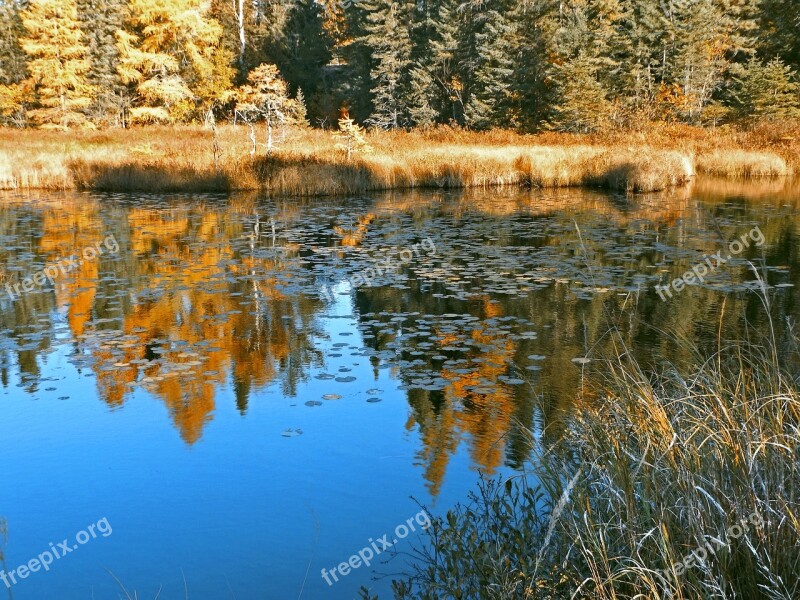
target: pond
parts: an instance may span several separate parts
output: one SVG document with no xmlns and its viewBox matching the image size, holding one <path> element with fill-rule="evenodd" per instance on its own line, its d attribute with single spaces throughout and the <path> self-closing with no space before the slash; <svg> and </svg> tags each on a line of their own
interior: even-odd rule
<svg viewBox="0 0 800 600">
<path fill-rule="evenodd" d="M 253 195 L 212 196 L 51 193 L 7 194 L 0 199 L 0 549 L 6 572 L 27 564 L 8 591 L 16 600 L 51 598 L 109 598 L 123 595 L 170 598 L 353 598 L 362 584 L 388 599 L 391 579 L 420 538 L 425 521 L 421 505 L 439 515 L 475 489 L 479 474 L 506 475 L 523 471 L 541 437 L 556 437 L 565 416 L 582 402 L 599 402 L 590 383 L 593 365 L 626 351 L 646 369 L 659 370 L 665 364 L 690 365 L 727 342 L 774 332 L 781 344 L 791 343 L 798 311 L 800 188 L 784 182 L 749 185 L 700 180 L 690 188 L 632 198 L 582 190 L 383 193 L 369 198 L 280 200 Z"/>
</svg>

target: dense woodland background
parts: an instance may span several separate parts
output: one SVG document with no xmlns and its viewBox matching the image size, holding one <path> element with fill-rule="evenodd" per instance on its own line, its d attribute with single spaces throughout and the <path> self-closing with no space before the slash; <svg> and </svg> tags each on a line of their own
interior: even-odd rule
<svg viewBox="0 0 800 600">
<path fill-rule="evenodd" d="M 653 121 L 676 121 L 706 125 L 766 119 L 779 120 L 800 116 L 800 8 L 794 0 L 439 0 L 31 0 L 0 0 L 0 117 L 5 125 L 50 127 L 123 126 L 140 123 L 208 122 L 217 119 L 304 121 L 316 126 L 330 127 L 345 110 L 358 121 L 377 128 L 409 128 L 452 123 L 473 129 L 504 128 L 589 132 L 608 127 L 638 127 Z"/>
</svg>

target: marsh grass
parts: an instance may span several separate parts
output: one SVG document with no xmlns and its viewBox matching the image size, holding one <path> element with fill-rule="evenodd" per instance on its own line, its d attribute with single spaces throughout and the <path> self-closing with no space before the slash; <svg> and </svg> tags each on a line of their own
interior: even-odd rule
<svg viewBox="0 0 800 600">
<path fill-rule="evenodd" d="M 444 127 L 423 132 L 374 132 L 367 135 L 371 152 L 347 158 L 337 147 L 332 132 L 309 129 L 295 129 L 278 132 L 278 149 L 267 156 L 262 144 L 253 157 L 246 127 L 220 126 L 216 140 L 208 129 L 188 126 L 62 133 L 31 130 L 0 130 L 0 189 L 87 189 L 109 191 L 186 192 L 249 190 L 265 190 L 275 195 L 300 196 L 349 194 L 391 189 L 433 188 L 444 189 L 504 186 L 558 187 L 589 186 L 633 192 L 650 192 L 685 184 L 697 171 L 725 177 L 774 178 L 790 173 L 799 143 L 781 140 L 762 131 L 757 135 L 710 133 L 692 128 L 655 130 L 647 135 L 637 133 L 579 136 L 563 134 L 523 135 L 507 131 L 471 132 Z M 775 146 L 776 152 L 762 149 Z"/>
<path fill-rule="evenodd" d="M 716 150 L 700 156 L 697 161 L 697 168 L 698 172 L 715 176 L 733 179 L 771 179 L 785 177 L 792 173 L 786 161 L 776 154 L 767 152 L 751 152 L 740 150 Z"/>
<path fill-rule="evenodd" d="M 704 598 L 791 599 L 800 597 L 800 395 L 796 374 L 786 365 L 798 359 L 797 352 L 781 357 L 772 342 L 761 346 L 750 342 L 722 348 L 687 373 L 671 366 L 656 375 L 646 373 L 620 349 L 621 358 L 595 363 L 593 399 L 582 403 L 559 443 L 544 450 L 533 475 L 504 482 L 486 481 L 468 503 L 435 520 L 428 545 L 418 549 L 416 570 L 406 580 L 395 582 L 396 598 L 446 598 L 565 598 L 628 599 Z M 716 550 L 682 573 L 674 565 L 709 544 Z M 564 511 L 554 515 L 553 506 L 577 472 L 579 477 Z M 747 526 L 740 537 L 730 537 L 727 529 L 754 515 L 764 524 Z"/>
</svg>

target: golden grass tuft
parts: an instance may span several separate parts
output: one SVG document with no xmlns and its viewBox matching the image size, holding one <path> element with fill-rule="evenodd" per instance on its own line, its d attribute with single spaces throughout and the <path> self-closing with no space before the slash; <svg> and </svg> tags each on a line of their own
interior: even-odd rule
<svg viewBox="0 0 800 600">
<path fill-rule="evenodd" d="M 69 162 L 68 166 L 74 185 L 79 189 L 88 189 L 99 191 L 158 192 L 230 192 L 232 183 L 224 173 L 206 169 L 202 169 L 190 164 L 186 165 L 163 163 L 139 163 L 131 161 L 110 165 L 78 159 Z"/>
<path fill-rule="evenodd" d="M 520 158 L 521 166 L 527 170 L 529 183 L 535 187 L 569 187 L 582 186 L 601 187 L 629 192 L 652 192 L 686 184 L 694 175 L 694 165 L 690 157 L 679 152 L 659 150 L 644 147 L 635 152 L 627 149 L 587 147 L 576 146 L 568 149 L 559 148 L 537 149 Z"/>
<path fill-rule="evenodd" d="M 700 155 L 697 160 L 697 169 L 700 173 L 732 179 L 767 179 L 785 177 L 791 174 L 791 170 L 783 158 L 773 153 L 767 152 L 756 152 L 740 150 L 716 150 L 709 153 Z"/>
</svg>

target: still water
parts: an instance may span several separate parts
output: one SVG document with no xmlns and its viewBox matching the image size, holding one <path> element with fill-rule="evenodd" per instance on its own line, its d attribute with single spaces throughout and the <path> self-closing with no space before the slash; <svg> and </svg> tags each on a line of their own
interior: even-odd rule
<svg viewBox="0 0 800 600">
<path fill-rule="evenodd" d="M 0 591 L 18 600 L 106 598 L 131 597 L 226 599 L 353 598 L 362 584 L 388 599 L 389 581 L 418 539 L 413 532 L 366 567 L 363 563 L 330 587 L 322 576 L 364 548 L 419 514 L 421 504 L 439 514 L 474 490 L 479 473 L 508 474 L 523 470 L 538 439 L 555 436 L 564 417 L 577 403 L 599 401 L 588 382 L 594 364 L 620 353 L 620 341 L 647 368 L 689 364 L 731 340 L 767 331 L 769 311 L 780 343 L 793 339 L 797 315 L 799 188 L 783 182 L 749 186 L 698 181 L 692 188 L 633 199 L 579 190 L 554 191 L 384 194 L 367 198 L 294 201 L 252 196 L 146 196 L 33 193 L 0 198 L 0 549 L 7 572 L 67 543 L 72 551 Z M 673 280 L 756 228 L 750 244 L 699 281 L 661 301 L 653 286 Z M 753 290 L 760 286 L 751 264 L 768 286 L 768 304 Z"/>
</svg>

